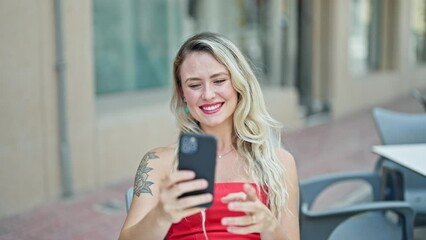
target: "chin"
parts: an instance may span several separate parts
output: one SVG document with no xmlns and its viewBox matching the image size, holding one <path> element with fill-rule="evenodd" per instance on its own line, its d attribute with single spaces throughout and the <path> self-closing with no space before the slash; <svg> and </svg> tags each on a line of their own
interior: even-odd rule
<svg viewBox="0 0 426 240">
<path fill-rule="evenodd" d="M 200 122 L 200 126 L 202 127 L 206 127 L 210 128 L 215 127 L 220 125 L 222 125 L 220 124 L 224 122 Z"/>
<path fill-rule="evenodd" d="M 205 119 L 201 121 L 199 121 L 201 127 L 206 127 L 211 128 L 216 127 L 222 125 L 227 122 L 228 119 L 211 119 L 207 120 Z M 229 121 L 232 122 L 232 119 Z"/>
</svg>

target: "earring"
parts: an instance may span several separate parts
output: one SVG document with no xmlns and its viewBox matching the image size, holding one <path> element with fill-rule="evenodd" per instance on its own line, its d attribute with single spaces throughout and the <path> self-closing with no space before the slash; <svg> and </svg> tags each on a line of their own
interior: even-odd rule
<svg viewBox="0 0 426 240">
<path fill-rule="evenodd" d="M 186 104 L 185 111 L 187 113 L 189 113 L 189 109 L 187 105 Z"/>
</svg>

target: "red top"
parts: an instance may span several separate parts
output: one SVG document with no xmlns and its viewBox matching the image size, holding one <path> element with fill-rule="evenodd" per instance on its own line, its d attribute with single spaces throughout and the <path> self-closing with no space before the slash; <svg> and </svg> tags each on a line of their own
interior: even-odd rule
<svg viewBox="0 0 426 240">
<path fill-rule="evenodd" d="M 221 198 L 231 193 L 238 192 L 244 192 L 243 187 L 244 183 L 238 182 L 229 182 L 227 183 L 215 183 L 213 205 L 206 210 L 205 228 L 209 240 L 222 239 L 231 239 L 235 240 L 242 239 L 246 240 L 249 239 L 260 239 L 260 233 L 255 233 L 243 235 L 234 234 L 227 231 L 225 226 L 221 224 L 221 220 L 223 217 L 238 216 L 245 215 L 241 212 L 229 211 L 226 204 L 221 203 Z M 176 239 L 183 240 L 206 240 L 204 233 L 201 213 L 197 213 L 183 219 L 178 223 L 172 225 L 165 239 L 172 240 Z M 266 205 L 266 195 L 262 190 L 260 200 Z M 253 186 L 257 188 L 256 184 L 252 183 Z"/>
</svg>

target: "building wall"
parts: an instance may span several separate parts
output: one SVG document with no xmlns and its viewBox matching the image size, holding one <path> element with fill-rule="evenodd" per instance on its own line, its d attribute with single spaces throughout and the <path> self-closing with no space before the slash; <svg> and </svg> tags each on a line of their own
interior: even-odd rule
<svg viewBox="0 0 426 240">
<path fill-rule="evenodd" d="M 177 138 L 177 132 L 172 114 L 169 110 L 168 99 L 169 101 L 170 91 L 165 89 L 151 91 L 146 91 L 118 96 L 105 96 L 98 99 L 97 104 L 96 136 L 97 148 L 97 158 L 98 176 L 100 184 L 106 184 L 134 176 L 137 168 L 144 154 L 155 147 L 172 145 Z"/>
<path fill-rule="evenodd" d="M 55 86 L 54 77 L 54 49 L 50 47 L 54 44 L 52 26 L 52 8 L 51 4 L 22 1 L 9 1 L 1 0 L 0 5 L 0 110 L 1 114 L 0 123 L 0 191 L 2 196 L 0 202 L 0 216 L 10 214 L 17 210 L 37 205 L 57 194 L 57 185 L 58 179 L 56 155 L 57 143 L 56 98 L 54 90 Z"/>
<path fill-rule="evenodd" d="M 71 1 L 63 1 L 64 25 L 64 37 L 66 64 L 66 78 L 67 84 L 66 88 L 68 115 L 68 125 L 70 149 L 70 154 L 73 178 L 73 185 L 76 192 L 89 190 L 96 186 L 98 181 L 95 173 L 97 166 L 95 159 L 96 148 L 95 135 L 95 103 L 96 99 L 94 93 L 93 45 L 92 40 L 92 6 L 91 1 L 81 0 Z"/>
<path fill-rule="evenodd" d="M 334 0 L 333 3 L 335 10 L 333 13 L 332 30 L 331 34 L 334 36 L 331 45 L 335 46 L 332 50 L 331 56 L 333 62 L 331 65 L 331 97 L 332 115 L 335 117 L 340 117 L 355 111 L 386 102 L 399 97 L 404 94 L 410 94 L 414 88 L 426 89 L 426 65 L 417 66 L 411 62 L 408 55 L 409 49 L 409 31 L 410 27 L 409 16 L 409 1 L 398 1 L 399 7 L 395 17 L 398 18 L 397 26 L 393 27 L 394 32 L 393 36 L 397 39 L 396 44 L 394 57 L 398 59 L 395 67 L 391 69 L 385 69 L 370 73 L 363 76 L 353 77 L 349 72 L 347 45 L 350 27 L 349 20 L 346 16 L 349 11 L 350 2 Z"/>
<path fill-rule="evenodd" d="M 60 197 L 62 195 L 61 174 L 59 165 L 58 106 L 55 48 L 54 1 L 33 2 L 1 0 L 0 5 L 0 28 L 2 33 L 0 37 L 0 109 L 1 113 L 0 130 L 0 191 L 2 195 L 0 202 L 0 217 L 12 214 Z M 69 133 L 74 187 L 77 192 L 92 189 L 96 181 L 94 173 L 95 168 L 94 156 L 95 110 L 94 106 L 91 28 L 91 2 L 82 1 L 66 1 L 64 5 L 64 41 L 65 46 Z"/>
</svg>

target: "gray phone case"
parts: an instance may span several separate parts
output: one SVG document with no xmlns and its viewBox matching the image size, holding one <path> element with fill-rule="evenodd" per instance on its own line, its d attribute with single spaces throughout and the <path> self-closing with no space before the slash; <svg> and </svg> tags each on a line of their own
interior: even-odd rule
<svg viewBox="0 0 426 240">
<path fill-rule="evenodd" d="M 180 198 L 182 197 L 200 194 L 205 193 L 210 193 L 213 195 L 214 191 L 216 156 L 217 141 L 214 137 L 210 135 L 194 134 L 181 134 L 179 142 L 178 165 L 178 170 L 190 170 L 194 171 L 196 175 L 195 179 L 206 179 L 208 182 L 208 186 L 206 189 L 192 192 L 186 193 L 180 196 Z M 200 205 L 198 206 L 207 208 L 211 206 L 213 202 L 209 203 Z"/>
</svg>

